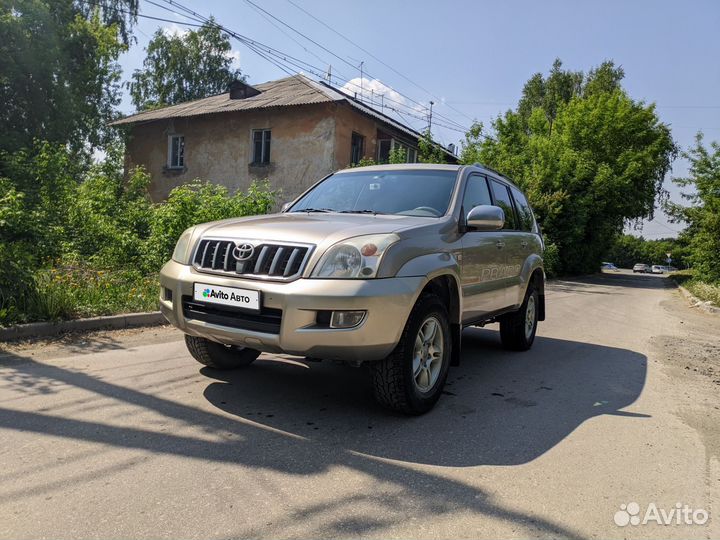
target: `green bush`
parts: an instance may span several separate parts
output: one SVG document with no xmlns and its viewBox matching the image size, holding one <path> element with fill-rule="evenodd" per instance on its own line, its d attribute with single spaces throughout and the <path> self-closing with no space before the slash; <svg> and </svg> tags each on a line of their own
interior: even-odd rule
<svg viewBox="0 0 720 540">
<path fill-rule="evenodd" d="M 260 184 L 253 183 L 247 193 L 239 192 L 231 196 L 225 187 L 196 180 L 190 183 L 174 188 L 169 195 L 166 202 L 155 206 L 151 221 L 149 236 L 145 244 L 145 255 L 142 266 L 147 270 L 158 270 L 163 263 L 170 259 L 175 245 L 182 232 L 193 225 L 241 216 L 264 214 L 269 212 L 275 200 L 277 192 L 271 191 L 267 182 Z"/>
<path fill-rule="evenodd" d="M 63 254 L 65 258 L 84 260 L 99 268 L 114 268 L 132 266 L 136 267 L 142 260 L 144 245 L 149 235 L 154 209 L 146 191 L 150 182 L 150 176 L 141 168 L 134 169 L 126 181 L 120 173 L 110 175 L 95 167 L 76 191 L 76 197 L 69 211 L 65 250 Z"/>
<path fill-rule="evenodd" d="M 556 244 L 550 242 L 545 244 L 545 250 L 543 255 L 544 267 L 547 277 L 557 277 L 561 267 L 560 262 L 559 250 Z"/>
<path fill-rule="evenodd" d="M 38 142 L 34 152 L 26 151 L 0 155 L 0 325 L 31 321 L 155 309 L 157 293 L 156 275 L 162 264 L 170 258 L 177 239 L 186 228 L 200 223 L 242 216 L 267 213 L 275 202 L 276 192 L 270 190 L 267 183 L 253 184 L 248 191 L 229 194 L 226 188 L 198 180 L 174 189 L 166 202 L 153 204 L 148 197 L 149 175 L 141 168 L 135 169 L 125 178 L 122 163 L 122 146 L 107 147 L 107 158 L 100 163 L 80 168 L 67 148 Z"/>
</svg>

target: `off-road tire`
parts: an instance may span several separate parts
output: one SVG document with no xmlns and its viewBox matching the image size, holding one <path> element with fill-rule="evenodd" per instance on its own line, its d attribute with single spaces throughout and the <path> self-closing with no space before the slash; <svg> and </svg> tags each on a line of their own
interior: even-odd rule
<svg viewBox="0 0 720 540">
<path fill-rule="evenodd" d="M 192 336 L 185 334 L 186 347 L 195 360 L 204 365 L 216 369 L 226 370 L 239 368 L 247 366 L 254 362 L 260 354 L 260 351 L 248 348 L 233 346 L 228 346 L 200 337 Z"/>
<path fill-rule="evenodd" d="M 448 374 L 452 349 L 452 339 L 447 310 L 437 295 L 425 294 L 420 297 L 412 310 L 397 346 L 389 356 L 382 360 L 370 364 L 375 399 L 383 406 L 410 415 L 420 415 L 430 410 L 440 397 Z M 436 318 L 443 333 L 443 341 L 442 362 L 438 379 L 428 392 L 422 393 L 415 385 L 413 378 L 413 355 L 415 340 L 421 326 L 431 314 Z"/>
<path fill-rule="evenodd" d="M 500 330 L 501 340 L 504 348 L 516 351 L 525 351 L 531 348 L 535 338 L 537 327 L 539 311 L 539 294 L 534 282 L 530 281 L 523 302 L 517 311 L 503 315 L 500 319 Z M 528 336 L 526 333 L 526 321 L 528 306 L 532 296 L 535 313 L 532 333 Z"/>
</svg>

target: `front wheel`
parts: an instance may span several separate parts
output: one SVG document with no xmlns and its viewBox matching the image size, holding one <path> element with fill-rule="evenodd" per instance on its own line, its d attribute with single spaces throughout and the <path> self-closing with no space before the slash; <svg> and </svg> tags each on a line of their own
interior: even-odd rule
<svg viewBox="0 0 720 540">
<path fill-rule="evenodd" d="M 372 380 L 377 401 L 387 407 L 407 414 L 418 415 L 429 411 L 440 397 L 447 377 L 451 355 L 452 341 L 446 308 L 435 294 L 425 294 L 419 299 L 409 317 L 400 340 L 394 351 L 386 358 L 371 364 Z"/>
<path fill-rule="evenodd" d="M 530 349 L 534 340 L 537 328 L 539 305 L 539 294 L 534 283 L 532 281 L 528 286 L 524 300 L 519 309 L 515 312 L 507 314 L 501 317 L 500 322 L 500 326 L 501 340 L 504 347 L 509 350 L 524 351 Z"/>
<path fill-rule="evenodd" d="M 192 336 L 185 334 L 186 347 L 195 360 L 211 368 L 227 370 L 234 369 L 247 366 L 254 362 L 260 354 L 260 351 L 244 347 L 221 344 L 201 337 Z"/>
</svg>

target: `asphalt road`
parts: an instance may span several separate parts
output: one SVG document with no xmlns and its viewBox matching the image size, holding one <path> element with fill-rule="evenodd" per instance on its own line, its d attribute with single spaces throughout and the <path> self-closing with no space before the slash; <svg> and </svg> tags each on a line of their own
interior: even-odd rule
<svg viewBox="0 0 720 540">
<path fill-rule="evenodd" d="M 266 356 L 245 371 L 225 373 L 199 368 L 186 351 L 180 335 L 171 328 L 96 334 L 53 343 L 0 345 L 0 538 L 186 538 L 269 537 L 493 538 L 500 537 L 708 538 L 720 536 L 720 436 L 720 317 L 693 311 L 664 277 L 622 273 L 551 284 L 548 296 L 548 320 L 542 323 L 533 349 L 525 354 L 502 351 L 496 327 L 465 330 L 462 365 L 451 370 L 447 391 L 434 411 L 422 417 L 408 418 L 388 413 L 374 404 L 365 370 L 324 363 L 313 363 Z M 668 514 L 678 502 L 710 515 L 705 525 L 678 523 L 617 526 L 613 516 L 627 503 L 638 502 L 640 519 L 652 503 Z"/>
</svg>

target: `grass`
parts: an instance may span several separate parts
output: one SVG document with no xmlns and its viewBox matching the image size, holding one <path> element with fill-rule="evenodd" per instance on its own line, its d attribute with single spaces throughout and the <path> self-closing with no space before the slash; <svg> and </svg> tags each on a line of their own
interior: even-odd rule
<svg viewBox="0 0 720 540">
<path fill-rule="evenodd" d="M 709 301 L 715 306 L 720 306 L 720 283 L 708 283 L 695 278 L 692 270 L 684 270 L 671 273 L 670 276 L 675 282 L 684 287 L 693 295 L 702 301 Z"/>
<path fill-rule="evenodd" d="M 63 320 L 95 316 L 156 310 L 159 287 L 157 275 L 146 276 L 136 270 L 98 270 L 86 267 L 67 266 L 58 268 L 39 270 L 35 275 L 34 288 L 16 305 L 1 314 L 0 323 L 5 325 L 25 322 Z"/>
<path fill-rule="evenodd" d="M 703 301 L 710 301 L 715 306 L 720 306 L 720 284 L 711 284 L 695 280 L 691 280 L 683 284 L 694 296 Z"/>
</svg>

